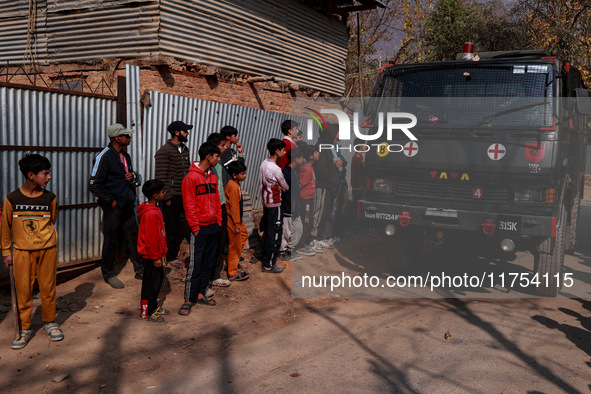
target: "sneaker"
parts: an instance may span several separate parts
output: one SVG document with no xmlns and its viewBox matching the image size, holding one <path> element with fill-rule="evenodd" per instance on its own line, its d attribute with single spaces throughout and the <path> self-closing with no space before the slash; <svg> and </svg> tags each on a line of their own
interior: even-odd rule
<svg viewBox="0 0 591 394">
<path fill-rule="evenodd" d="M 122 281 L 117 278 L 119 277 L 116 276 L 114 276 L 110 278 L 105 281 L 113 288 L 116 289 L 120 289 L 124 288 L 124 285 Z"/>
<path fill-rule="evenodd" d="M 318 245 L 318 241 L 312 241 L 308 244 L 307 248 L 313 252 L 316 253 L 323 253 L 324 249 L 322 248 Z"/>
<path fill-rule="evenodd" d="M 271 269 L 267 269 L 264 267 L 262 268 L 262 272 L 265 273 L 279 273 L 283 272 L 284 268 L 283 266 L 275 265 L 273 265 Z"/>
<path fill-rule="evenodd" d="M 292 251 L 291 254 L 291 261 L 299 260 L 303 258 L 302 257 L 297 251 Z"/>
<path fill-rule="evenodd" d="M 328 239 L 324 240 L 316 241 L 316 244 L 314 244 L 318 247 L 325 248 L 327 249 L 334 248 L 334 244 L 332 240 L 331 239 Z"/>
<path fill-rule="evenodd" d="M 20 334 L 19 338 L 15 338 L 11 343 L 11 348 L 14 349 L 21 349 L 25 347 L 27 345 L 31 338 L 33 334 L 33 330 L 30 328 L 31 329 L 24 330 L 20 330 Z"/>
<path fill-rule="evenodd" d="M 214 296 L 215 294 L 213 290 L 212 290 L 210 286 L 207 286 L 206 291 L 206 295 L 204 295 L 208 298 L 210 298 Z"/>
<path fill-rule="evenodd" d="M 282 260 L 290 260 L 292 256 L 292 252 L 290 251 L 285 251 L 281 253 L 280 252 L 279 258 Z"/>
<path fill-rule="evenodd" d="M 257 264 L 260 260 L 253 256 L 250 259 L 250 263 L 253 264 Z"/>
<path fill-rule="evenodd" d="M 313 256 L 316 254 L 311 248 L 307 247 L 300 249 L 296 252 L 300 255 L 305 256 Z"/>
<path fill-rule="evenodd" d="M 231 284 L 229 280 L 221 278 L 218 278 L 211 283 L 212 286 L 223 287 L 227 287 Z"/>
<path fill-rule="evenodd" d="M 135 279 L 139 280 L 143 280 L 143 273 L 136 273 L 134 277 Z"/>
<path fill-rule="evenodd" d="M 49 323 L 43 323 L 43 328 L 45 332 L 48 336 L 51 341 L 60 341 L 64 339 L 64 336 L 62 331 L 60 327 L 57 323 L 53 322 Z"/>
</svg>

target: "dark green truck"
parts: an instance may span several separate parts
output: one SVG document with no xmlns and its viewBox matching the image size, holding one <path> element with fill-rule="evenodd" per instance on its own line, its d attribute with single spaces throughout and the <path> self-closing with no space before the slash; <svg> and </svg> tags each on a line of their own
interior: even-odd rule
<svg viewBox="0 0 591 394">
<path fill-rule="evenodd" d="M 402 111 L 416 115 L 417 123 L 411 130 L 417 140 L 413 142 L 402 133 L 394 133 L 391 140 L 379 139 L 366 154 L 367 189 L 357 208 L 358 217 L 384 229 L 389 236 L 402 232 L 410 234 L 412 253 L 418 253 L 427 237 L 438 240 L 474 235 L 496 243 L 506 251 L 511 251 L 517 246 L 529 249 L 534 256 L 534 271 L 539 279 L 537 294 L 555 296 L 561 290 L 564 253 L 574 252 L 580 201 L 583 195 L 589 108 L 589 94 L 582 84 L 579 71 L 544 51 L 476 53 L 476 59 L 415 64 L 389 65 L 383 68 L 365 114 L 380 111 Z"/>
</svg>

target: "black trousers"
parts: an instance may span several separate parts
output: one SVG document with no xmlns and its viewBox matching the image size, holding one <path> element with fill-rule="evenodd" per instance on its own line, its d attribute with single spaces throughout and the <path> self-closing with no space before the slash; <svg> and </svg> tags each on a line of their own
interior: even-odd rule
<svg viewBox="0 0 591 394">
<path fill-rule="evenodd" d="M 222 269 L 223 261 L 222 255 L 226 244 L 228 239 L 227 230 L 227 213 L 226 204 L 221 204 L 222 216 L 222 225 L 221 230 L 219 236 L 218 247 L 216 253 L 216 258 L 215 265 L 213 269 L 211 279 L 212 281 L 220 278 Z"/>
<path fill-rule="evenodd" d="M 197 236 L 191 235 L 191 255 L 185 283 L 185 301 L 195 303 L 199 294 L 205 295 L 206 289 L 214 267 L 219 238 L 220 226 L 216 223 L 206 226 L 201 226 Z"/>
<path fill-rule="evenodd" d="M 181 242 L 183 238 L 190 242 L 190 229 L 186 221 L 183 203 L 182 196 L 174 196 L 170 199 L 171 203 L 169 207 L 165 202 L 160 202 L 160 208 L 163 215 L 165 226 L 167 247 L 168 251 L 166 257 L 167 261 L 172 261 L 176 259 L 178 255 Z"/>
<path fill-rule="evenodd" d="M 101 270 L 105 281 L 116 276 L 115 267 L 115 262 L 118 243 L 125 242 L 136 274 L 142 274 L 144 268 L 140 261 L 137 251 L 138 227 L 134 211 L 133 206 L 126 208 L 120 209 L 120 207 L 102 206 L 103 216 L 103 223 L 102 228 L 104 238 L 102 252 Z"/>
<path fill-rule="evenodd" d="M 312 239 L 311 235 L 314 223 L 314 199 L 301 199 L 301 204 L 300 206 L 301 212 L 302 228 L 303 226 L 302 235 L 300 241 L 296 248 L 302 248 L 306 246 Z"/>
<path fill-rule="evenodd" d="M 148 316 L 155 312 L 158 307 L 157 300 L 162 285 L 164 274 L 164 267 L 155 267 L 153 260 L 141 257 L 141 260 L 144 266 L 144 270 L 141 291 L 141 300 L 142 314 L 144 311 L 144 306 L 147 302 L 147 309 L 146 311 Z"/>
<path fill-rule="evenodd" d="M 283 217 L 281 207 L 275 207 L 269 208 L 263 207 L 263 217 L 262 222 L 264 222 L 265 228 L 265 232 L 263 241 L 262 258 L 263 267 L 271 268 L 275 263 L 278 256 L 281 242 Z"/>
</svg>

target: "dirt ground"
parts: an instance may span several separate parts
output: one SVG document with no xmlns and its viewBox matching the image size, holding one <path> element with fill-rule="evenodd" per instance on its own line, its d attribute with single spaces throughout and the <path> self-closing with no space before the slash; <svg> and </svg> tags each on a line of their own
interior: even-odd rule
<svg viewBox="0 0 591 394">
<path fill-rule="evenodd" d="M 180 316 L 177 312 L 183 301 L 185 269 L 166 269 L 166 279 L 160 294 L 163 306 L 171 311 L 165 323 L 153 323 L 139 320 L 139 296 L 142 282 L 133 278 L 133 269 L 129 261 L 118 276 L 126 284 L 124 289 L 116 290 L 104 283 L 98 268 L 58 285 L 57 314 L 56 320 L 62 327 L 66 339 L 60 342 L 50 342 L 41 328 L 41 305 L 37 294 L 34 299 L 33 327 L 35 334 L 27 346 L 21 351 L 10 350 L 9 344 L 13 336 L 9 289 L 4 288 L 0 296 L 0 324 L 2 328 L 0 336 L 0 386 L 4 392 L 117 392 L 134 392 L 139 387 L 148 388 L 157 386 L 162 375 L 171 376 L 171 371 L 183 371 L 189 353 L 199 353 L 210 357 L 219 353 L 219 340 L 229 343 L 235 341 L 248 342 L 264 331 L 268 334 L 281 330 L 285 325 L 309 312 L 303 306 L 294 304 L 290 296 L 290 261 L 281 261 L 286 269 L 283 274 L 271 275 L 260 273 L 260 264 L 254 265 L 248 262 L 252 252 L 248 251 L 240 266 L 250 274 L 250 280 L 237 282 L 226 288 L 214 287 L 217 304 L 214 308 L 203 305 L 194 306 L 189 317 Z M 331 304 L 332 300 L 316 300 L 307 303 L 312 306 L 325 306 Z M 122 380 L 134 387 L 131 391 L 123 389 Z M 66 375 L 66 379 L 57 383 L 51 379 L 59 380 Z"/>
<path fill-rule="evenodd" d="M 171 311 L 165 323 L 152 323 L 139 320 L 140 281 L 134 279 L 131 263 L 126 264 L 119 276 L 125 284 L 125 289 L 116 290 L 104 283 L 98 268 L 58 285 L 57 320 L 64 330 L 65 340 L 51 343 L 41 328 L 40 301 L 34 299 L 33 338 L 23 350 L 14 351 L 8 346 L 14 334 L 9 290 L 5 287 L 0 292 L 0 393 L 157 393 L 320 392 L 587 392 L 591 387 L 591 302 L 582 299 L 542 298 L 518 299 L 523 295 L 515 293 L 504 294 L 502 299 L 455 298 L 427 299 L 346 298 L 318 288 L 316 298 L 292 298 L 292 270 L 323 265 L 324 270 L 353 272 L 358 268 L 350 264 L 364 253 L 355 243 L 359 237 L 351 234 L 337 248 L 314 258 L 281 262 L 287 269 L 281 274 L 263 274 L 258 265 L 249 264 L 250 252 L 244 255 L 243 268 L 250 273 L 250 279 L 215 291 L 216 307 L 196 305 L 188 317 L 176 314 L 183 301 L 183 270 L 167 270 L 167 280 L 161 294 L 164 306 Z M 591 271 L 591 246 L 580 241 L 581 248 L 568 261 L 580 270 Z M 380 250 L 393 261 L 402 259 L 399 244 L 382 245 Z M 590 232 L 591 202 L 585 203 L 581 238 Z M 591 273 L 582 275 L 583 280 L 591 284 Z"/>
</svg>

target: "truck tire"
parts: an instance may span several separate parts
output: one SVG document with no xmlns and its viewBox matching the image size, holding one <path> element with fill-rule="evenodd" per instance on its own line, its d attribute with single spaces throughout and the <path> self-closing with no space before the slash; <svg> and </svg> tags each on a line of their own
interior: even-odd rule
<svg viewBox="0 0 591 394">
<path fill-rule="evenodd" d="M 554 243 L 554 248 L 552 248 L 552 237 L 545 238 L 538 244 L 537 251 L 534 252 L 534 273 L 538 275 L 539 284 L 536 288 L 536 293 L 540 295 L 554 297 L 558 294 L 562 287 L 562 277 L 557 282 L 556 274 L 562 274 L 564 263 L 566 233 L 567 231 L 567 219 L 565 207 L 563 205 L 561 219 L 557 229 L 556 237 Z M 546 288 L 546 282 L 548 285 Z"/>
<path fill-rule="evenodd" d="M 570 254 L 574 253 L 576 245 L 577 232 L 579 215 L 580 201 L 581 200 L 580 195 L 577 195 L 574 200 L 573 205 L 570 212 L 566 235 L 565 246 L 565 253 Z"/>
</svg>

